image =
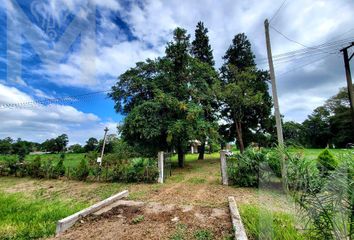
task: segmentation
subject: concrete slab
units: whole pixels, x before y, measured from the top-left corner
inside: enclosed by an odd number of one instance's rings
[[[121,192],[106,199],[89,207],[78,212],[61,220],[58,221],[56,229],[56,235],[58,235],[63,232],[70,228],[73,225],[80,219],[88,215],[98,211],[103,208],[108,206],[120,199],[124,197],[127,197],[129,194],[128,190],[124,190],[126,191]]]

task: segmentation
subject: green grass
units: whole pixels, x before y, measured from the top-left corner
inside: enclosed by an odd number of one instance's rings
[[[213,233],[208,230],[204,229],[199,229],[201,230],[197,230],[194,234],[195,239],[198,240],[210,240],[214,239],[213,234]]]
[[[26,196],[20,193],[12,194],[0,192],[0,239],[9,239],[13,240],[16,239],[21,240],[41,238],[51,236],[55,233],[56,222],[61,219],[78,211],[86,207],[86,204],[72,201],[65,201],[58,199],[48,199],[44,201],[39,198]]]
[[[294,217],[288,214],[277,212],[272,212],[268,210],[252,205],[240,205],[240,212],[243,223],[245,226],[247,234],[250,240],[266,240],[270,239],[275,240],[299,240],[306,239],[299,230],[295,228],[295,221]]]
[[[78,166],[81,159],[84,158],[85,154],[81,154],[69,153],[67,154],[65,154],[65,159],[64,164],[66,168],[73,168]],[[42,155],[27,155],[25,159],[25,161],[32,161],[38,156],[40,156],[42,161],[51,160],[53,161],[53,164],[55,164],[59,161],[60,155],[61,154],[44,154]],[[8,159],[15,159],[19,158],[15,155],[0,155],[0,163],[5,161]]]

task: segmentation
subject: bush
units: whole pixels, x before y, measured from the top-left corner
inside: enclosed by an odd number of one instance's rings
[[[270,168],[277,177],[282,177],[281,168],[282,170],[281,163],[281,153],[279,150],[276,150],[268,152],[267,157],[267,162]]]
[[[28,175],[35,178],[39,178],[43,177],[41,166],[41,160],[40,156],[37,156],[34,160],[27,165],[27,169]]]
[[[327,149],[324,149],[319,155],[317,159],[317,167],[320,172],[322,176],[328,176],[330,172],[335,170],[338,164],[333,154]]]
[[[310,192],[316,191],[320,188],[321,182],[319,178],[319,173],[315,162],[311,160],[303,158],[300,154],[291,154],[287,152],[284,152],[286,167],[288,188],[293,190],[308,191],[312,191]]]
[[[158,170],[156,162],[154,159],[146,158],[137,158],[127,161],[120,161],[115,167],[113,173],[113,181],[137,182],[145,182],[149,183],[156,182],[158,175]]]
[[[89,175],[90,172],[89,169],[87,162],[85,159],[82,159],[80,162],[80,163],[76,171],[76,175],[77,179],[81,181],[85,181]]]
[[[53,165],[53,163],[51,159],[49,159],[45,161],[44,162],[42,165],[42,176],[45,178],[50,179],[54,179],[58,178],[58,174],[57,174]]]
[[[57,176],[61,177],[65,176],[65,174],[66,170],[64,165],[65,155],[63,152],[60,156],[60,157],[59,161],[55,167],[54,171]]]
[[[239,154],[234,157],[229,159],[229,165],[228,170],[230,178],[233,182],[239,186],[244,187],[258,187],[260,176],[260,168],[262,163],[267,163],[267,156],[265,152],[257,150],[250,148],[248,148],[243,154]]]

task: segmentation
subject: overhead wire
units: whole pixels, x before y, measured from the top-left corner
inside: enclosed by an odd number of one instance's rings
[[[270,19],[269,22],[270,23],[271,23],[273,19],[277,16],[285,5],[288,0],[284,0],[280,6]]]
[[[40,106],[41,107],[50,105],[71,104],[76,103],[74,102],[84,101],[90,98],[91,96],[100,94],[104,93],[108,93],[112,91],[110,90],[104,90],[102,91],[98,91],[75,95],[62,97],[54,98],[49,98],[31,101],[26,102],[12,103],[0,104],[0,110],[3,109],[8,109],[27,108],[31,108]]]

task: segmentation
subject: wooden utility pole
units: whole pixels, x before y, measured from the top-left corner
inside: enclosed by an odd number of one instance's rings
[[[268,60],[269,64],[270,74],[271,79],[272,91],[274,106],[274,112],[276,120],[276,127],[277,131],[278,145],[282,148],[284,144],[282,127],[281,118],[277,93],[276,81],[275,76],[273,61],[272,56],[271,45],[269,31],[269,22],[267,18],[264,23],[265,27],[265,31],[267,50]]]
[[[104,130],[105,134],[104,135],[103,144],[101,153],[101,157],[100,166],[102,166],[102,163],[104,152],[106,141],[107,132],[110,130],[106,127]]]
[[[352,80],[350,66],[350,60],[353,58],[354,54],[354,53],[349,57],[348,53],[348,49],[354,46],[354,42],[352,42],[351,45],[347,46],[339,51],[343,52],[344,62],[346,74],[347,85],[348,89],[348,93],[350,102],[352,116],[353,132],[354,130],[354,93]]]

